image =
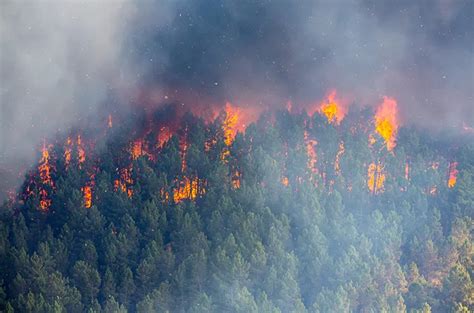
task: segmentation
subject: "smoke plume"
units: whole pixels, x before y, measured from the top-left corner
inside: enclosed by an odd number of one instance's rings
[[[37,148],[42,139],[77,124],[85,124],[102,109],[105,102],[109,109],[118,103],[146,105],[172,99],[192,106],[194,102],[224,103],[228,100],[237,104],[282,107],[289,99],[298,107],[319,101],[328,90],[333,87],[359,105],[377,105],[384,94],[398,99],[404,122],[429,126],[445,125],[474,124],[473,88],[474,76],[473,20],[474,3],[470,1],[447,0],[404,2],[366,0],[354,1],[297,1],[285,0],[251,1],[160,0],[146,2],[96,1],[2,2],[0,25],[1,60],[0,119],[0,169],[15,170],[19,161],[30,162],[37,154]]]

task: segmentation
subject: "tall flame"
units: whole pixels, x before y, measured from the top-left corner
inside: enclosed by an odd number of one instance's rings
[[[341,170],[340,167],[340,159],[343,154],[344,154],[345,150],[344,142],[342,140],[339,145],[339,149],[336,155],[336,159],[334,165],[335,172],[339,175]]]
[[[309,133],[306,131],[304,131],[304,139],[306,146],[306,150],[308,158],[307,168],[313,173],[317,173],[318,171],[316,166],[317,162],[317,155],[315,147],[317,145],[317,141],[309,138]]]
[[[319,108],[319,112],[326,116],[329,123],[338,124],[342,121],[345,116],[347,112],[347,108],[341,99],[337,98],[337,93],[335,89],[333,89],[327,94],[326,99],[321,102]]]
[[[78,159],[79,167],[84,163],[86,159],[86,155],[85,150],[82,144],[82,140],[81,135],[78,135],[77,138]]]
[[[43,186],[40,187],[39,193],[40,197],[40,206],[41,210],[46,211],[48,210],[51,204],[51,199],[50,199],[47,191],[44,186],[53,186],[53,182],[51,176],[50,154],[45,142],[44,141],[42,149],[42,156],[39,163],[38,169],[40,178]]]
[[[224,134],[224,141],[227,146],[230,146],[232,143],[238,130],[238,124],[239,120],[240,112],[239,108],[233,106],[231,103],[227,102],[225,108],[225,118],[222,126]]]
[[[457,167],[458,163],[456,162],[451,162],[449,165],[448,182],[448,186],[449,188],[453,188],[456,184],[457,180],[457,176],[458,172]]]
[[[380,164],[371,163],[368,168],[368,175],[367,184],[370,191],[374,194],[376,194],[384,191],[385,174],[383,171],[383,166]]]
[[[398,131],[399,124],[398,113],[397,101],[393,98],[384,96],[382,104],[377,108],[375,118],[375,125],[377,133],[385,140],[387,148],[390,152],[396,145],[396,138]]]
[[[88,185],[87,185],[82,188],[84,202],[84,206],[87,208],[90,208],[92,205],[92,187]]]

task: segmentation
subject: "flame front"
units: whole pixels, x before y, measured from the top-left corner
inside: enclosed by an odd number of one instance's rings
[[[307,168],[313,173],[317,173],[318,171],[317,166],[316,168],[317,162],[317,155],[315,147],[317,145],[317,141],[309,138],[309,134],[306,130],[304,133],[304,140],[306,145],[306,149],[308,160]]]
[[[449,188],[453,188],[456,184],[457,180],[457,176],[458,172],[457,167],[458,163],[456,162],[451,162],[449,165],[448,182],[448,186]]]
[[[372,194],[377,194],[384,191],[385,174],[383,170],[383,166],[380,164],[371,163],[368,168],[368,174],[367,185]]]
[[[387,148],[390,152],[396,145],[396,138],[398,131],[399,124],[398,115],[398,110],[397,103],[395,99],[390,97],[383,97],[383,103],[376,109],[375,122],[376,132],[383,138],[386,143]]]
[[[332,89],[328,94],[325,100],[320,103],[319,111],[324,115],[325,115],[329,123],[338,124],[342,121],[345,116],[347,109],[342,100],[337,98],[337,93],[335,89]]]
[[[49,198],[48,191],[43,186],[53,186],[53,182],[51,177],[51,173],[50,156],[48,148],[45,143],[43,143],[42,152],[42,156],[39,163],[38,170],[42,185],[39,190],[40,200],[40,207],[42,211],[47,211],[51,205],[51,199]]]
[[[82,188],[84,202],[84,206],[87,208],[90,208],[92,205],[92,187],[88,185],[87,185]]]
[[[222,127],[224,134],[224,141],[227,146],[230,146],[232,143],[238,130],[238,126],[240,111],[237,107],[234,107],[231,103],[227,102],[225,108],[225,118]]]

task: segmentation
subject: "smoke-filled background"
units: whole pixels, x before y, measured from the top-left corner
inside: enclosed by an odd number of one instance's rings
[[[290,99],[296,107],[319,101],[329,88],[336,88],[340,94],[361,105],[376,105],[383,94],[397,98],[404,122],[438,128],[474,124],[474,43],[474,2],[457,0],[415,1],[294,1],[288,0],[266,1],[165,1],[130,2],[110,1],[39,1],[1,2],[0,39],[1,46],[0,175],[6,181],[35,157],[42,139],[73,126],[89,123],[106,107],[110,109],[119,104],[148,105],[172,99],[191,105],[195,102],[218,104],[228,100],[239,105],[257,105],[265,107],[281,107]]]

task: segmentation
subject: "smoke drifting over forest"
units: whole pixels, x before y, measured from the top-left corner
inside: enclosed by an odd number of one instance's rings
[[[455,1],[443,0],[394,3],[390,1],[260,1],[200,1],[96,2],[1,2],[1,57],[0,169],[15,169],[19,160],[31,161],[37,154],[37,148],[42,139],[77,124],[83,125],[105,107],[112,110],[119,105],[158,103],[170,99],[193,105],[192,101],[224,104],[227,99],[239,105],[280,107],[290,99],[296,107],[320,100],[329,89],[336,88],[353,102],[362,105],[376,105],[384,94],[397,97],[404,122],[435,127],[439,125],[474,125],[473,72],[474,3],[470,1]]]

